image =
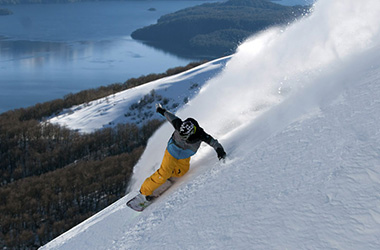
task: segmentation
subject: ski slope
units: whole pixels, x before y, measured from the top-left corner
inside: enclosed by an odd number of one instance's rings
[[[192,159],[190,171],[153,204],[141,213],[133,212],[124,203],[137,192],[144,179],[158,167],[172,129],[169,124],[165,124],[152,136],[142,157],[135,167],[133,182],[127,195],[99,213],[47,244],[41,249],[380,249],[380,60],[380,24],[379,20],[380,4],[379,0],[318,0],[312,15],[285,28],[273,28],[253,37],[242,44],[220,73],[209,80],[195,97],[176,113],[181,117],[195,117],[206,131],[215,136],[225,147],[228,157],[225,163],[218,162],[214,151],[205,145]]]

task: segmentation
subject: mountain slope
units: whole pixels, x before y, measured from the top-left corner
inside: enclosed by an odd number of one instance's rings
[[[161,116],[155,113],[155,103],[160,102],[173,111],[176,111],[194,97],[208,80],[221,72],[230,57],[226,57],[201,65],[195,68],[179,74],[161,79],[130,89],[123,91],[111,96],[73,107],[64,111],[59,115],[48,120],[49,122],[59,124],[81,132],[88,133],[102,128],[115,126],[119,123],[134,123],[140,125],[151,119],[162,119]]]
[[[290,108],[294,108],[295,103],[289,102],[222,140],[232,157],[224,164],[217,163],[213,152],[205,150],[192,163],[192,169],[187,175],[144,213],[137,214],[124,206],[129,195],[66,234],[47,245],[47,248],[58,246],[62,249],[150,249],[154,247],[172,249],[197,249],[201,248],[242,249],[252,245],[259,249],[284,247],[302,249],[310,248],[375,249],[380,246],[378,235],[380,231],[379,190],[380,181],[379,160],[380,103],[376,100],[380,93],[380,64],[371,72],[366,72],[364,77],[327,103],[298,118],[281,129],[287,118],[279,119]]]
[[[226,163],[217,162],[215,152],[205,145],[192,160],[190,171],[150,207],[142,213],[135,213],[126,207],[125,203],[138,189],[144,179],[157,168],[162,158],[166,142],[172,131],[169,123],[162,126],[151,139],[144,154],[135,168],[131,193],[106,209],[46,245],[45,249],[242,249],[379,249],[380,217],[380,136],[380,61],[380,26],[377,15],[380,10],[380,2],[367,0],[365,4],[352,0],[337,1],[319,0],[312,16],[283,30],[271,29],[245,42],[227,64],[222,73],[209,81],[196,97],[176,113],[182,117],[192,116],[198,119],[205,129],[221,141],[229,155]]]

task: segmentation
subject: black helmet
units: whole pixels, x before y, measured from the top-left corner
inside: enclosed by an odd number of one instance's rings
[[[179,133],[182,139],[187,140],[190,136],[190,135],[194,134],[196,130],[196,126],[191,121],[187,120],[181,124]]]

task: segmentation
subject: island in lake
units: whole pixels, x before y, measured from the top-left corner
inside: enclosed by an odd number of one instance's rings
[[[304,14],[309,10],[310,6],[285,6],[271,2],[267,0],[230,0],[225,2],[208,3],[197,6],[184,9],[171,14],[163,15],[155,24],[136,30],[131,34],[132,38],[143,42],[154,47],[183,57],[192,56],[203,57],[206,59],[212,59],[227,55],[232,54],[238,45],[247,38],[257,32],[275,25],[285,25],[295,20]]]

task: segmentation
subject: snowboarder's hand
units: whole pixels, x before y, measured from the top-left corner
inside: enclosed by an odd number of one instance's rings
[[[157,102],[156,107],[156,112],[157,112],[164,116],[164,112],[166,111],[159,102],[158,104]]]
[[[218,157],[219,160],[224,160],[226,156],[226,154],[223,148],[220,147],[216,149],[216,150]]]

